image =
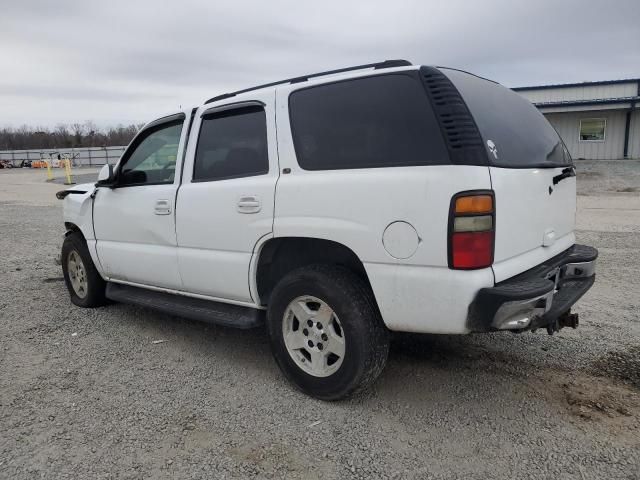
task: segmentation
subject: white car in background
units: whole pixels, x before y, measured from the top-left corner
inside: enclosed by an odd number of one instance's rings
[[[84,307],[103,305],[106,299],[143,305],[186,317],[244,329],[266,324],[275,359],[286,376],[303,391],[323,400],[336,400],[372,383],[382,371],[388,355],[390,331],[453,334],[544,329],[551,333],[579,322],[569,308],[594,284],[596,249],[575,244],[576,181],[573,163],[560,137],[535,107],[512,91],[493,82],[459,70],[412,65],[401,59],[299,77],[215,97],[199,106],[152,121],[139,132],[114,169],[105,165],[96,184],[78,185],[57,195],[64,200],[65,237],[61,257],[65,280],[74,304]]]

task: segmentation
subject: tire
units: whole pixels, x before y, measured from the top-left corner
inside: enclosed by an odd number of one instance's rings
[[[267,326],[274,358],[288,380],[305,393],[318,399],[330,401],[342,399],[371,385],[381,373],[385,366],[389,350],[389,333],[384,325],[371,290],[362,279],[343,267],[324,265],[313,265],[295,270],[286,275],[276,286],[271,295],[267,313]],[[309,312],[314,320],[309,325]],[[310,341],[314,348],[307,348]],[[301,342],[304,346],[298,349]]]
[[[63,242],[61,256],[61,261],[65,283],[70,295],[72,303],[83,308],[91,308],[100,306],[106,304],[105,292],[106,288],[106,284],[96,269],[89,252],[85,240],[80,232],[72,232],[66,236]],[[80,264],[80,270],[73,269],[73,266]],[[80,275],[84,281],[78,282]],[[83,288],[78,288],[79,282]],[[70,265],[73,271],[70,272]]]

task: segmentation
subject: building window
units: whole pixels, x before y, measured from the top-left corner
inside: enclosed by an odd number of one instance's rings
[[[580,122],[579,141],[588,141],[603,142],[605,139],[606,119],[602,118],[593,118],[589,119],[581,119]]]

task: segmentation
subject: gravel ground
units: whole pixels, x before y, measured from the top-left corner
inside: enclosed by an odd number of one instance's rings
[[[70,304],[60,268],[52,262],[62,242],[61,208],[52,195],[61,186],[44,183],[41,172],[0,170],[0,422],[0,478],[360,478],[471,479],[506,478],[639,479],[640,475],[640,194],[640,162],[590,164],[579,162],[578,241],[600,248],[597,283],[575,308],[581,314],[581,327],[550,337],[543,333],[454,336],[399,336],[394,340],[388,366],[373,390],[344,402],[324,403],[306,397],[288,385],[273,362],[263,330],[239,331],[200,324],[124,304],[85,311]]]

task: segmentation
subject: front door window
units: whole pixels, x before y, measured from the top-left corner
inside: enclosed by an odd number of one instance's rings
[[[182,120],[152,128],[148,132],[137,139],[130,154],[123,160],[121,170],[118,176],[118,186],[145,185],[170,184],[174,182],[177,152],[182,129]]]

